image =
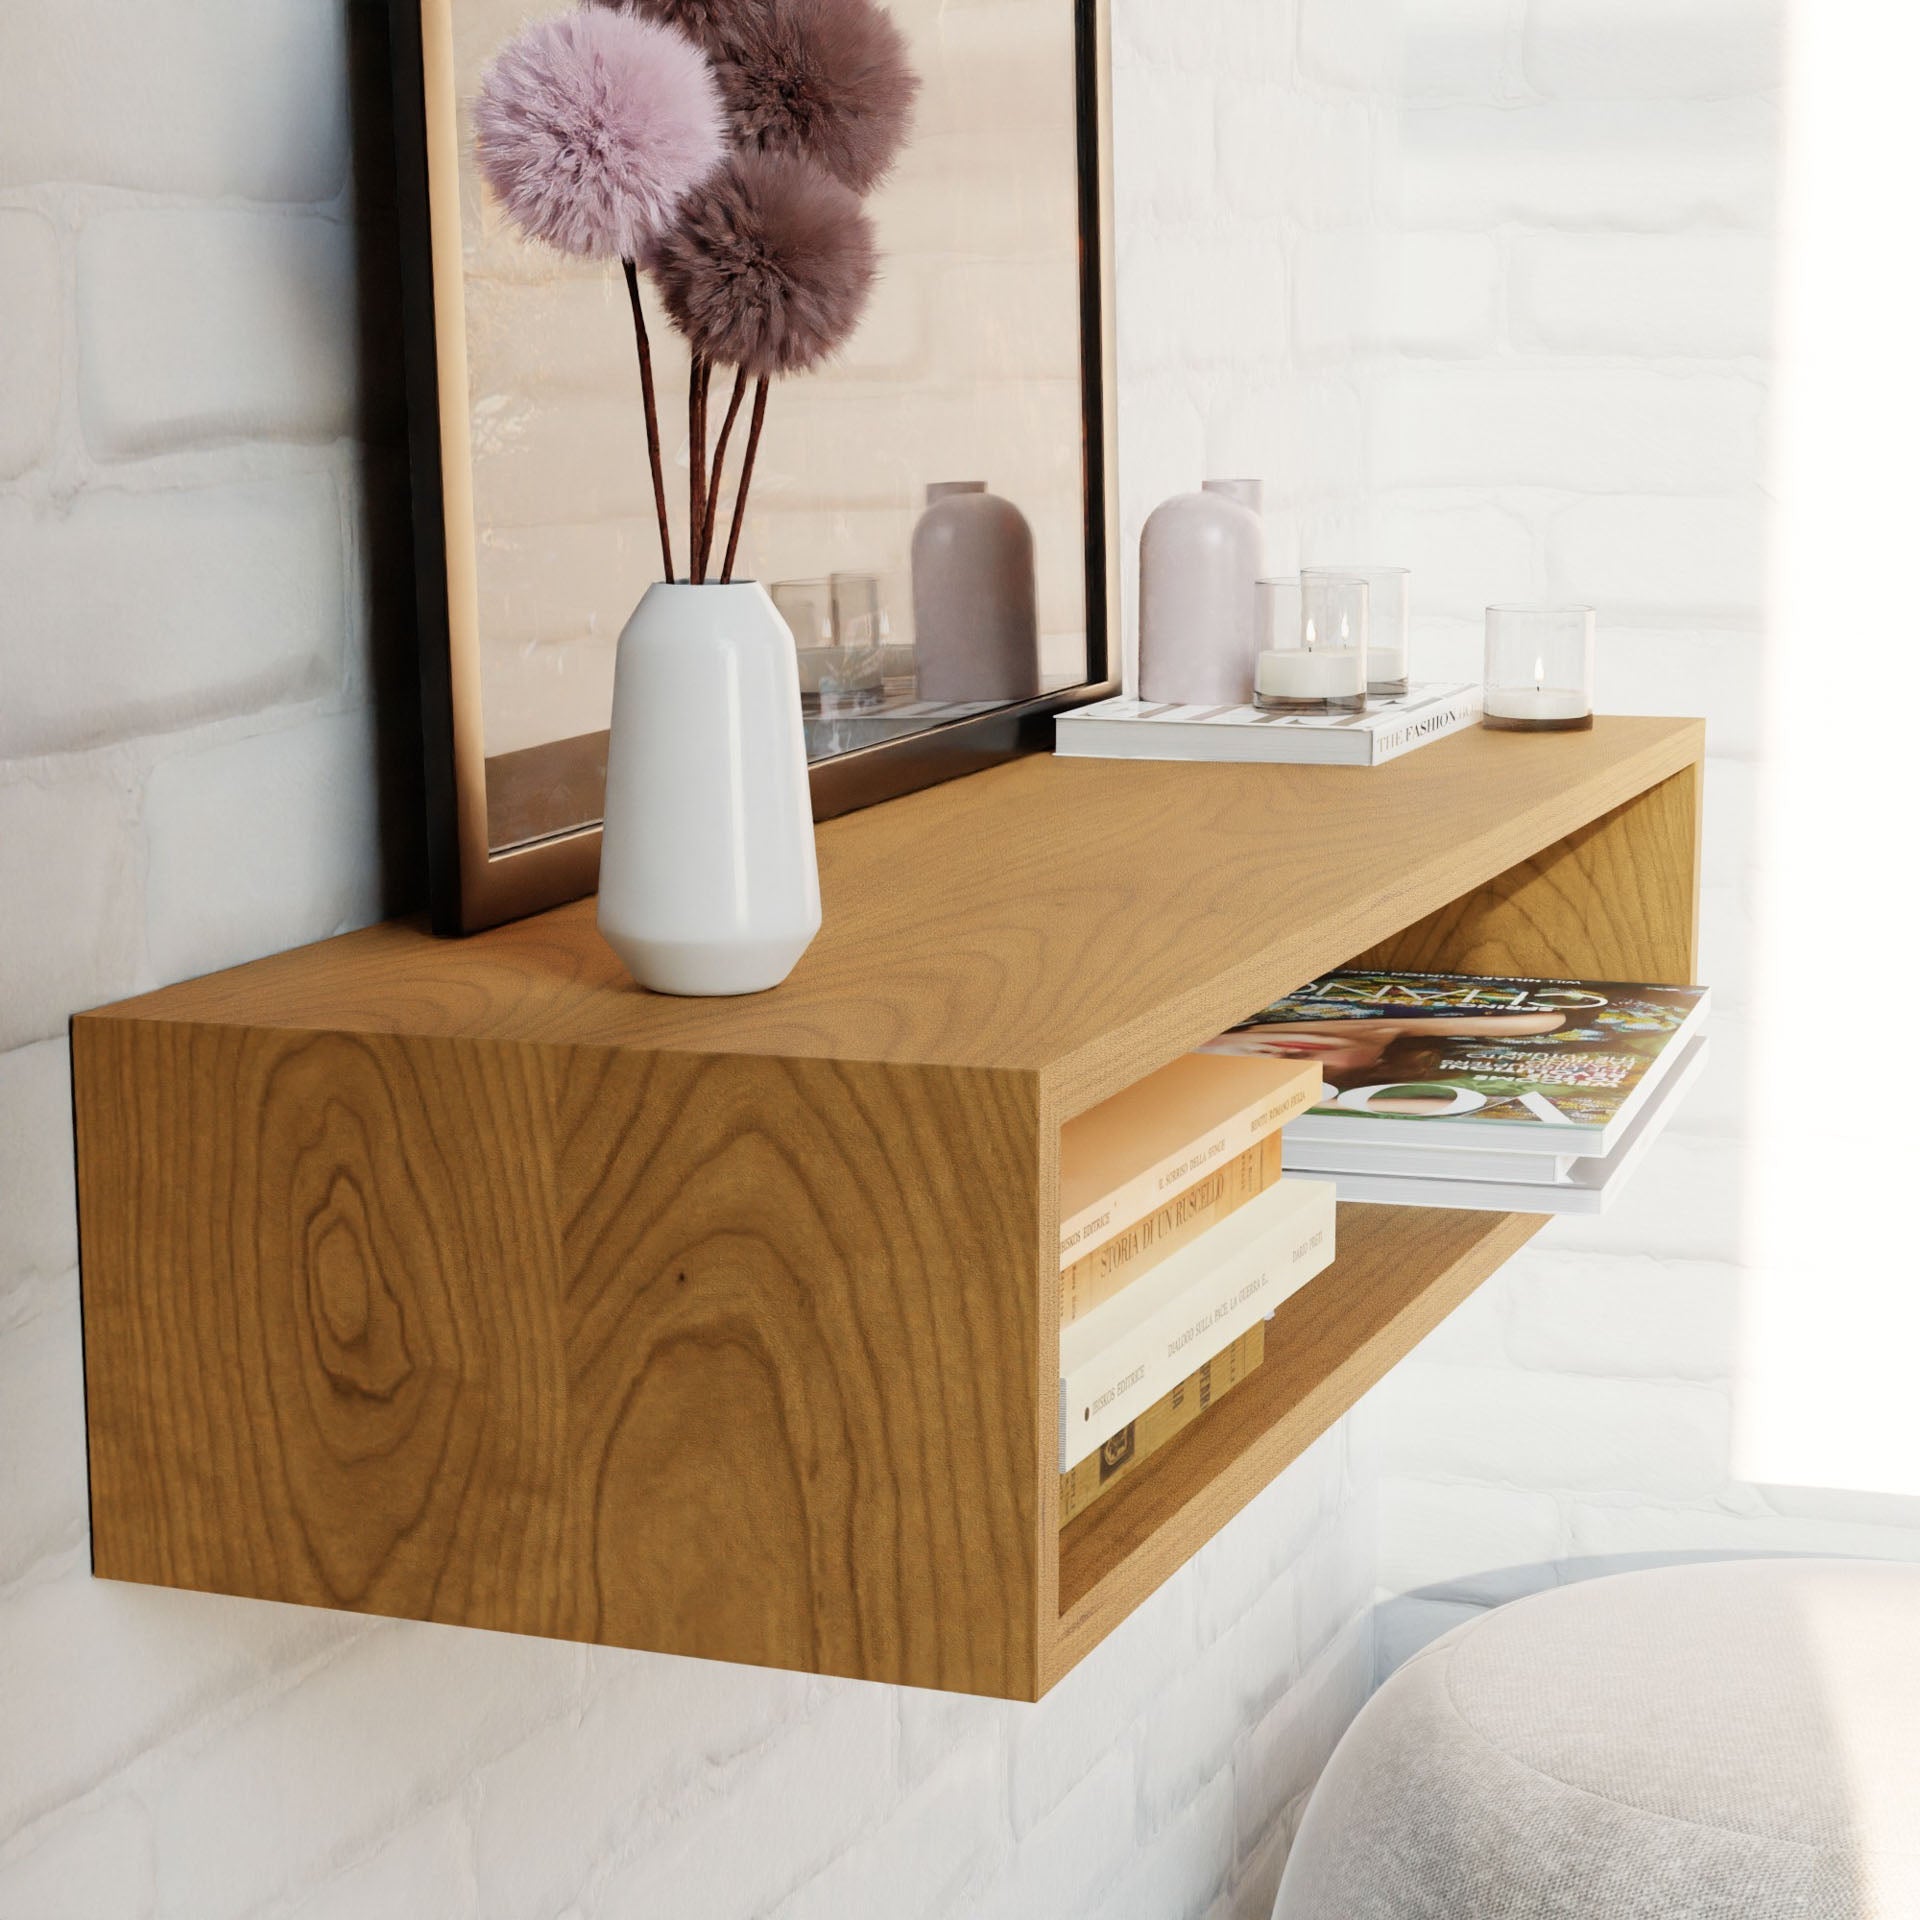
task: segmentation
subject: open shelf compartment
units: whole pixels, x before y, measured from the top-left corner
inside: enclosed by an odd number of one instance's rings
[[[1268,1326],[1265,1360],[1233,1391],[1066,1527],[1059,1536],[1059,1659],[1069,1666],[1240,1510],[1544,1223],[1544,1216],[1344,1205],[1338,1211],[1336,1262],[1279,1307]]]
[[[594,932],[590,900],[455,943],[394,922],[78,1017],[73,1046],[95,1571],[103,1576],[1026,1699],[1040,1696],[1529,1236],[1534,1217],[1343,1207],[1336,1262],[1278,1311],[1260,1370],[1062,1533],[1057,1517],[1059,1125],[1317,973],[1348,963],[1685,982],[1694,976],[1701,726],[1694,721],[1613,718],[1578,736],[1459,734],[1376,771],[1023,760],[820,828],[824,931],[786,986],[744,1001],[673,1001],[634,990]]]

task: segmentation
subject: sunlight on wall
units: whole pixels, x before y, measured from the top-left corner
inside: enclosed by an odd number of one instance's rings
[[[1777,498],[1761,811],[1762,897],[1755,934],[1757,1047],[1747,1230],[1748,1294],[1735,1466],[1753,1480],[1920,1494],[1920,1277],[1912,1220],[1920,1179],[1920,1078],[1912,1048],[1920,784],[1920,743],[1910,697],[1920,642],[1920,271],[1909,233],[1909,198],[1920,175],[1920,121],[1911,92],[1920,21],[1880,0],[1794,0],[1790,30],[1779,293],[1780,345],[1773,454]]]

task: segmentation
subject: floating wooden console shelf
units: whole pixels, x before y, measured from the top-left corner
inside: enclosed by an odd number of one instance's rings
[[[825,930],[787,986],[751,1000],[689,1003],[644,995],[621,978],[583,903],[459,942],[388,924],[79,1017],[73,1035],[95,1568],[102,1576],[1028,1699],[1043,1693],[1528,1237],[1533,1217],[1344,1208],[1337,1264],[1279,1311],[1259,1373],[1061,1534],[1056,1528],[1057,1158],[1060,1122],[1322,970],[1350,961],[1684,982],[1694,975],[1701,726],[1691,720],[1605,719],[1589,735],[1457,735],[1377,771],[1024,760],[821,828]]]

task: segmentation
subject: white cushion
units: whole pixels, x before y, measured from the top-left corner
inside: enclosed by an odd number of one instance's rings
[[[1409,1662],[1368,1703],[1338,1748],[1311,1798],[1283,1878],[1274,1920],[1811,1920],[1911,1920],[1920,1915],[1920,1568],[1854,1561],[1768,1560],[1682,1566],[1583,1582],[1515,1603],[1456,1629]]]

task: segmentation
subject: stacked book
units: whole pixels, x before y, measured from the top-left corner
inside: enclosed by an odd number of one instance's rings
[[[1302,715],[1268,711],[1249,706],[1195,706],[1151,702],[1115,696],[1056,716],[1055,753],[1062,756],[1185,761],[1376,766],[1479,722],[1484,708],[1483,688],[1466,683],[1415,683],[1403,696],[1369,696],[1364,712]]]
[[[1291,1163],[1331,1178],[1341,1201],[1536,1213],[1598,1213],[1614,1198],[1705,1064],[1708,996],[1705,988],[1598,981],[1348,969],[1318,979],[1207,1045],[1225,1057],[1286,1059],[1316,1066],[1327,1082],[1318,1102],[1289,1132]]]
[[[1061,1146],[1060,1525],[1064,1525],[1261,1364],[1265,1320],[1284,1299],[1333,1260],[1335,1194],[1325,1181],[1281,1179],[1281,1133],[1322,1091],[1318,1066],[1282,1058],[1201,1052],[1182,1058],[1063,1126]]]

